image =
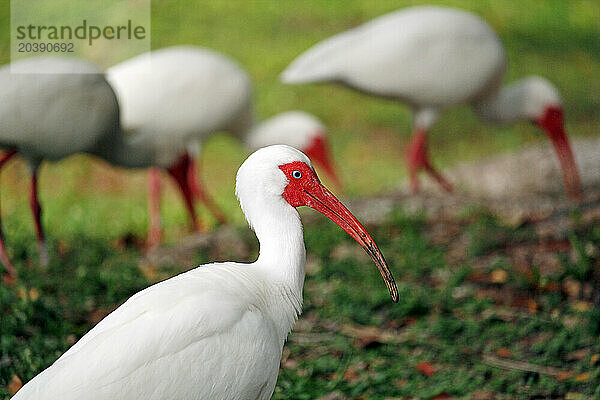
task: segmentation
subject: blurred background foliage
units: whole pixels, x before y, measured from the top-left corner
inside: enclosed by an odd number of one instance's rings
[[[593,0],[474,0],[416,1],[385,0],[373,1],[298,1],[292,0],[235,2],[224,0],[154,0],[152,4],[152,49],[181,44],[206,46],[227,54],[240,62],[254,79],[257,115],[265,118],[284,110],[301,109],[319,116],[329,128],[334,155],[347,184],[346,195],[353,196],[394,191],[404,185],[403,150],[410,136],[411,123],[409,109],[395,102],[369,97],[335,85],[313,85],[285,86],[278,81],[277,76],[295,56],[322,39],[360,24],[386,12],[417,4],[440,4],[468,9],[484,17],[498,33],[506,46],[509,57],[508,81],[531,74],[538,74],[549,78],[560,90],[565,104],[567,128],[571,136],[597,135],[600,130],[600,2]],[[143,234],[147,223],[145,177],[142,171],[121,171],[85,156],[75,156],[68,160],[43,166],[41,174],[41,199],[44,204],[43,222],[51,236],[84,231],[97,236],[119,236],[127,232]],[[467,106],[447,111],[433,128],[429,146],[434,162],[443,168],[462,161],[480,159],[545,139],[538,129],[526,123],[510,126],[489,126],[478,119]],[[217,134],[205,143],[201,172],[210,191],[235,221],[243,221],[233,193],[235,172],[247,154],[240,144],[226,134]],[[27,209],[27,173],[22,162],[13,162],[3,170],[1,179],[3,215],[7,215],[8,235],[15,229],[25,229],[33,233]],[[186,214],[172,183],[165,179],[169,187],[163,202],[167,238],[178,237],[185,226]],[[9,7],[2,6],[0,13],[0,63],[9,62]]]

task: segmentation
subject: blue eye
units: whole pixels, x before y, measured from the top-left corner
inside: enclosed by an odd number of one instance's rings
[[[292,173],[292,176],[296,179],[300,179],[302,177],[302,173],[298,170],[294,170]]]

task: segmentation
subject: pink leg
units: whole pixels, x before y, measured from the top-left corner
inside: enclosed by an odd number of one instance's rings
[[[432,178],[439,183],[446,192],[453,192],[453,187],[442,175],[437,172],[430,162],[427,153],[427,145],[426,141],[427,137],[427,132],[422,129],[417,129],[413,134],[411,141],[406,151],[406,158],[408,166],[411,188],[413,193],[419,193],[419,183],[417,174],[420,169],[424,169]]]
[[[161,220],[160,213],[160,194],[161,190],[160,185],[160,172],[158,168],[153,167],[148,170],[148,191],[149,213],[149,224],[150,222],[148,241],[148,247],[153,248],[157,247],[160,243],[162,238]]]
[[[178,184],[195,230],[200,231],[204,231],[204,229],[199,222],[196,215],[193,202],[193,194],[189,184],[189,169],[190,157],[186,152],[180,158],[177,163],[168,169],[168,171]]]
[[[40,262],[42,266],[47,266],[49,261],[47,248],[45,241],[45,236],[41,224],[41,208],[38,197],[38,171],[37,168],[32,171],[31,176],[30,205],[34,221],[39,251]]]
[[[17,270],[11,263],[6,250],[3,232],[1,228],[1,213],[0,215],[0,261],[4,265],[5,273],[2,278],[3,282],[8,285],[14,284],[17,278],[18,274]],[[10,150],[3,153],[0,157],[0,168],[2,168],[6,162],[10,160],[17,152],[16,150]]]
[[[188,173],[189,185],[193,194],[194,199],[198,199],[203,202],[212,214],[217,220],[221,224],[225,224],[227,220],[223,213],[213,200],[203,188],[203,185],[197,173],[196,165],[194,160],[190,155],[190,160]]]

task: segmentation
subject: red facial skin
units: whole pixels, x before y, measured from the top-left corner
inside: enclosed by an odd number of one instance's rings
[[[330,157],[329,145],[324,132],[319,132],[312,140],[310,143],[303,151],[310,159],[318,164],[329,176],[337,188],[342,189],[342,184],[340,179],[336,172],[331,156]]]
[[[554,147],[560,162],[562,169],[565,187],[568,195],[577,200],[581,200],[582,194],[581,183],[578,170],[564,127],[563,116],[563,112],[561,108],[557,106],[548,106],[542,117],[534,121],[540,128],[544,130]]]
[[[376,244],[366,230],[348,209],[328,190],[322,185],[314,170],[303,162],[297,161],[279,166],[287,178],[288,183],[283,193],[284,198],[292,207],[308,206],[323,214],[342,228],[362,246],[376,264],[384,280],[393,301],[398,303],[398,292],[394,279],[384,258]]]

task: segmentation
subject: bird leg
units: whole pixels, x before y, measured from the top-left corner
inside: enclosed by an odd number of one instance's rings
[[[181,192],[195,230],[200,231],[204,231],[204,229],[197,218],[193,202],[193,194],[189,182],[189,165],[191,161],[188,154],[184,153],[180,157],[178,161],[171,167],[167,169],[167,170],[177,183]]]
[[[162,235],[160,209],[160,194],[161,190],[160,183],[160,173],[159,169],[155,167],[151,167],[148,172],[148,192],[149,214],[149,232],[147,242],[149,248],[155,248],[161,243]]]
[[[31,177],[30,200],[30,205],[34,221],[39,251],[40,262],[42,266],[47,266],[49,261],[48,251],[46,246],[45,237],[41,224],[41,208],[38,197],[38,169],[36,168],[32,170]]]
[[[216,219],[219,224],[225,224],[227,220],[224,214],[221,210],[213,200],[203,188],[204,187],[198,175],[194,159],[190,157],[189,169],[188,173],[189,185],[191,189],[194,196],[194,199],[198,199],[205,204],[208,209]]]
[[[2,232],[1,215],[0,213],[0,261],[4,266],[6,273],[3,275],[2,280],[5,284],[12,286],[15,282],[17,278],[18,274],[17,270],[11,263],[6,250],[3,231]],[[12,158],[17,152],[16,150],[9,150],[0,155],[0,170],[4,165],[4,164]]]
[[[413,134],[409,145],[406,151],[406,160],[408,168],[412,193],[419,193],[419,183],[417,174],[420,169],[424,169],[446,192],[453,192],[453,185],[448,181],[439,173],[435,169],[430,162],[427,152],[427,145],[426,141],[427,137],[427,131],[423,129],[417,129]]]

